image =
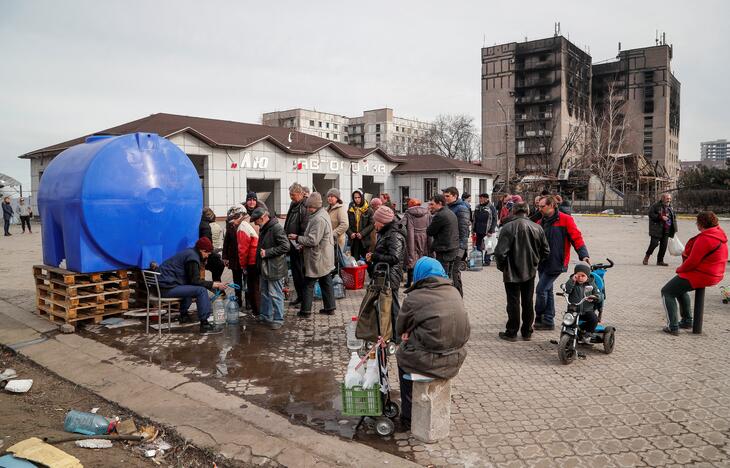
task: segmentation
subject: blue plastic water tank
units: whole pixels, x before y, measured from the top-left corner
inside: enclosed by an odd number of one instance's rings
[[[92,136],[84,143],[65,150],[50,163],[41,178],[38,195],[38,205],[43,224],[42,236],[44,264],[56,266],[65,258],[67,269],[83,273],[103,271],[131,267],[147,268],[151,261],[160,263],[180,250],[193,246],[198,237],[198,227],[202,209],[202,190],[197,171],[185,153],[172,143],[156,134],[138,133],[119,136]]]

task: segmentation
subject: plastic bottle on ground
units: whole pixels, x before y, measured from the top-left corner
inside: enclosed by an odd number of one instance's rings
[[[225,305],[223,299],[219,297],[218,299],[213,302],[213,311],[212,316],[214,324],[219,325],[224,324],[226,319],[225,314]]]
[[[356,351],[360,349],[364,344],[363,340],[356,337],[357,317],[353,316],[350,322],[346,325],[347,347],[350,351]]]
[[[66,414],[64,425],[64,431],[88,435],[102,435],[109,434],[114,427],[114,422],[98,414],[89,413],[72,410]]]
[[[238,304],[236,300],[235,295],[231,294],[225,306],[225,319],[226,323],[230,325],[234,325],[239,323],[239,312],[240,312]]]

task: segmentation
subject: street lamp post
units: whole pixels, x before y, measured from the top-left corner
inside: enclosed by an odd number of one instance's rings
[[[505,149],[504,153],[505,155],[505,170],[506,174],[505,181],[506,192],[509,193],[510,187],[510,164],[508,150],[508,125],[509,125],[507,112],[499,99],[496,101],[499,106],[503,114],[504,118],[504,127]]]

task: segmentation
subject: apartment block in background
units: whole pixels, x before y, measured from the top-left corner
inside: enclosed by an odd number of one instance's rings
[[[605,99],[610,85],[620,91],[621,98],[625,100],[622,110],[624,118],[625,137],[622,152],[643,154],[647,160],[657,163],[666,171],[665,176],[674,181],[678,176],[680,168],[678,154],[679,148],[680,100],[680,83],[671,72],[672,46],[660,43],[656,46],[620,51],[615,61],[593,65],[592,101],[598,103]]]
[[[701,161],[719,161],[724,162],[730,158],[730,143],[725,139],[721,139],[717,140],[711,141],[701,143]]]
[[[362,116],[356,117],[348,117],[341,115],[305,109],[295,109],[265,113],[262,118],[262,124],[271,126],[291,128],[304,133],[366,149],[375,148],[380,148],[392,155],[403,155],[413,153],[416,145],[422,145],[422,140],[425,135],[432,127],[430,123],[415,119],[410,119],[394,116],[393,110],[388,108],[364,111]]]
[[[572,130],[587,119],[590,105],[591,56],[560,35],[549,38],[520,43],[514,42],[482,48],[482,141],[484,156],[483,163],[487,169],[497,172],[504,179],[509,161],[510,174],[553,174],[557,172],[562,144]],[[566,155],[568,160],[576,157],[575,151]]]

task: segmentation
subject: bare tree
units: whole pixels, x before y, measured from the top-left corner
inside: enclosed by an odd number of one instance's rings
[[[431,129],[412,145],[413,150],[421,154],[425,152],[434,152],[448,158],[469,161],[476,159],[475,144],[478,136],[473,117],[461,114],[453,115],[438,115]]]
[[[628,125],[624,118],[623,108],[626,102],[624,91],[618,88],[613,82],[609,82],[605,98],[602,102],[595,103],[588,116],[586,147],[584,153],[583,163],[587,169],[598,178],[602,188],[602,206],[605,206],[606,192],[612,186],[618,160],[616,156],[622,152]]]

